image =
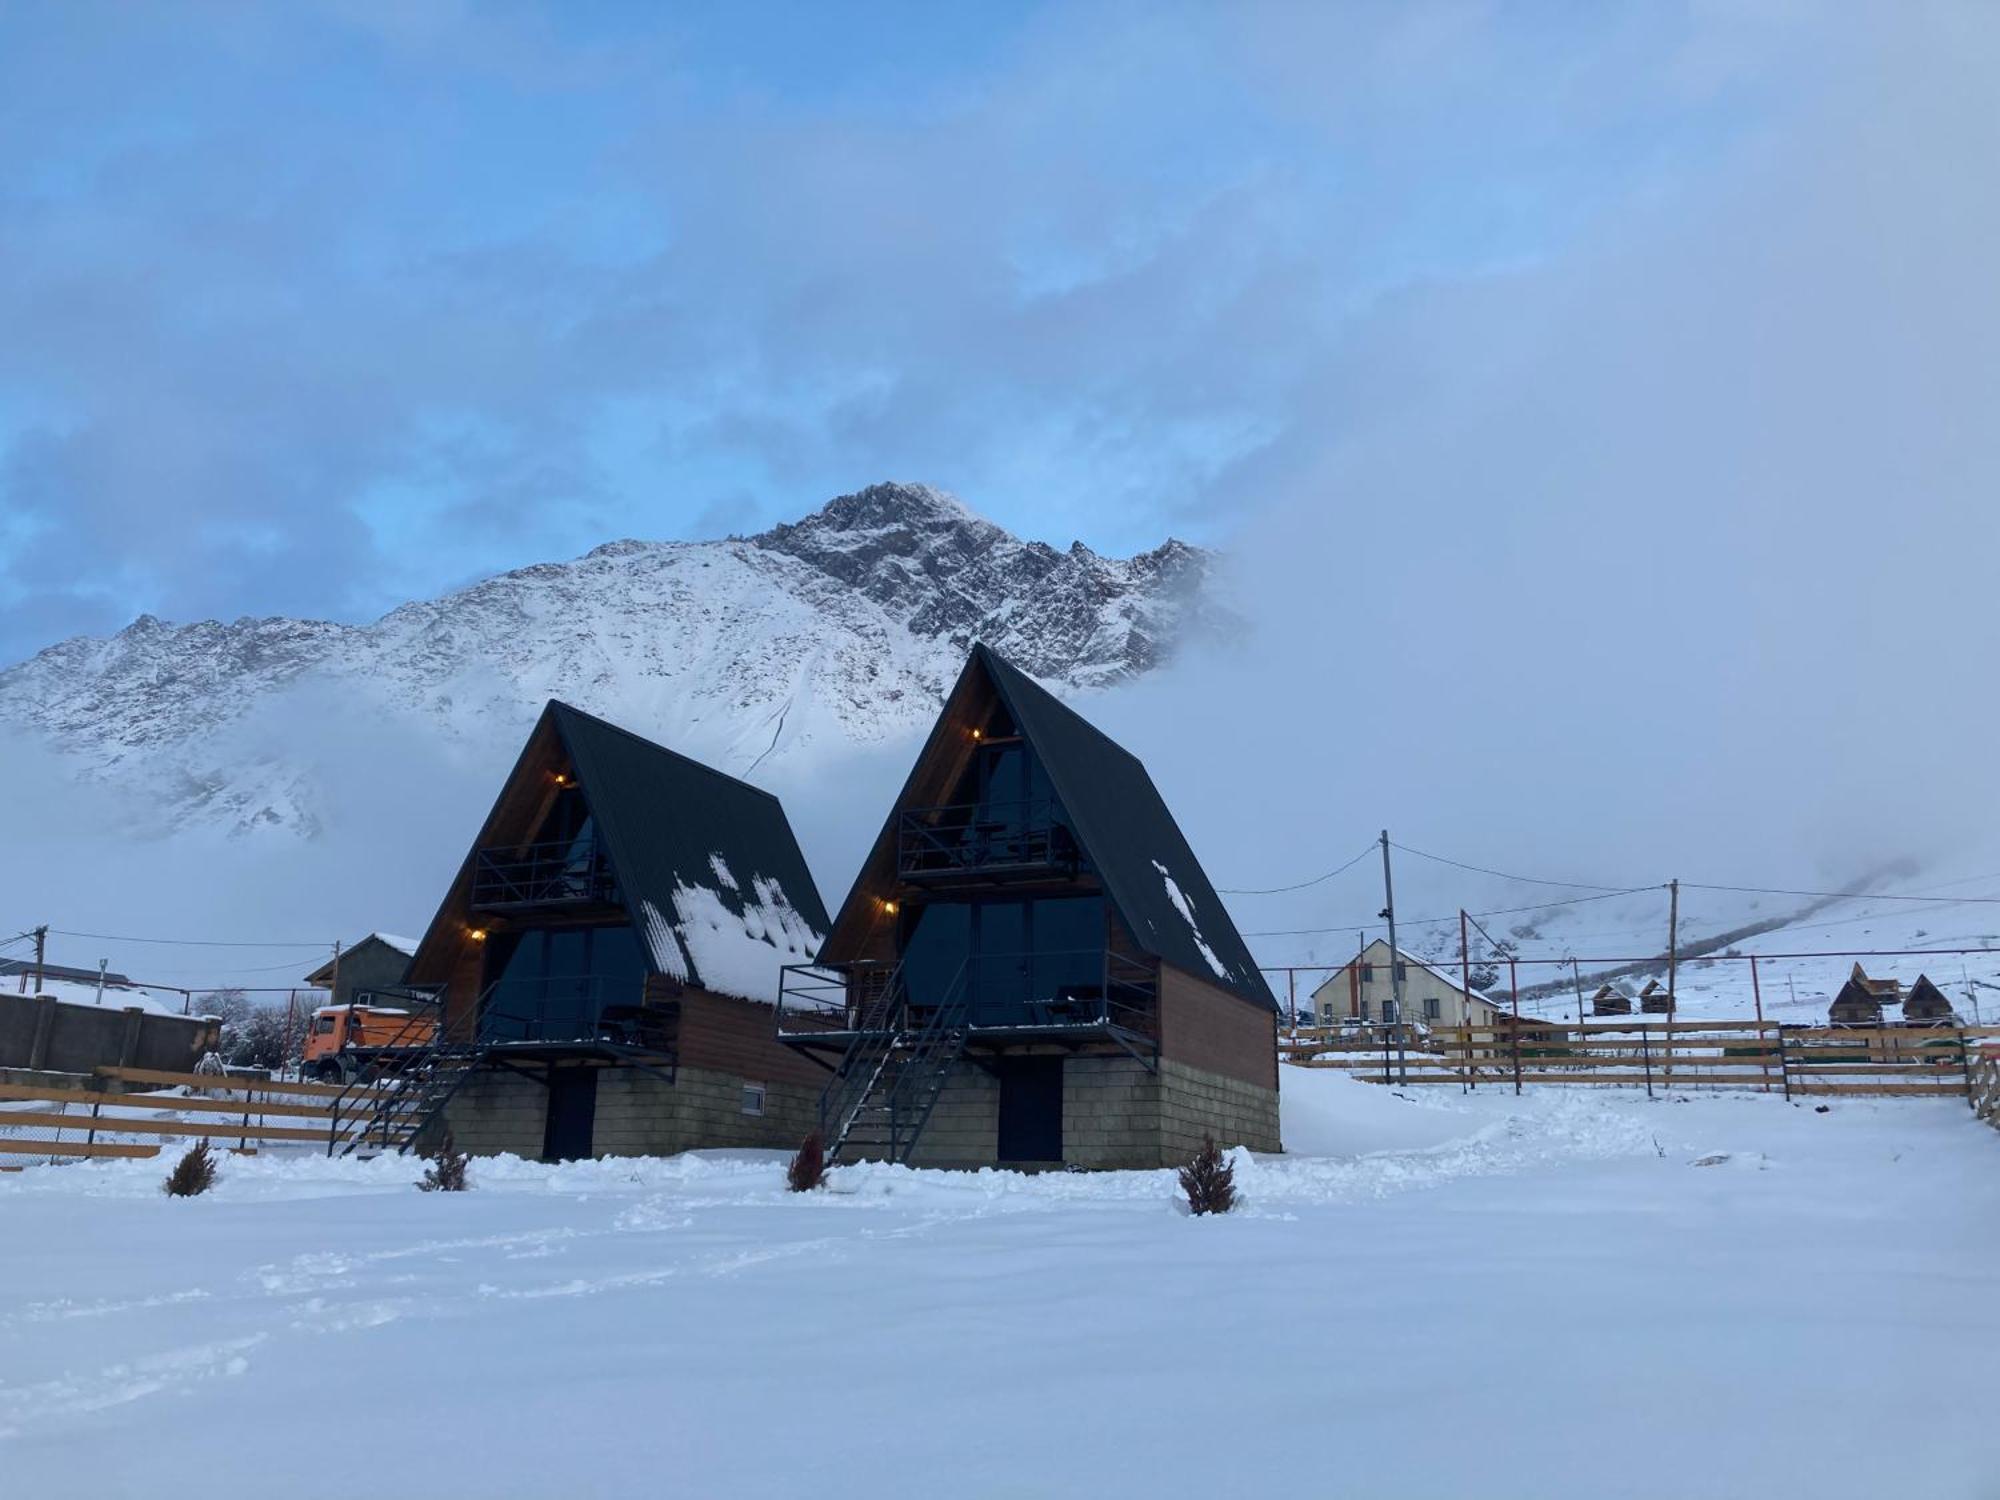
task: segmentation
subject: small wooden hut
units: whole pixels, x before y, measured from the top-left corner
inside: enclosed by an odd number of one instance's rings
[[[1638,995],[1640,1012],[1650,1014],[1670,1014],[1674,1009],[1674,997],[1671,991],[1657,979],[1650,979]]]
[[[1828,1017],[1829,1025],[1839,1027],[1879,1027],[1883,1020],[1881,999],[1868,985],[1863,978],[1850,977],[1832,1003]]]
[[[1925,975],[1920,975],[1904,1000],[1902,1013],[1905,1024],[1915,1026],[1952,1027],[1960,1024],[1960,1020],[1946,996]]]
[[[1591,1000],[1591,1011],[1594,1016],[1629,1016],[1633,1009],[1633,1000],[1628,988],[1614,983],[1607,983],[1598,990]]]

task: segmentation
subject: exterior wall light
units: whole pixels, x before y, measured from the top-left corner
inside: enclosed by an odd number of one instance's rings
[[[476,943],[485,941],[488,935],[485,929],[479,928],[471,928],[467,934],[469,940]]]

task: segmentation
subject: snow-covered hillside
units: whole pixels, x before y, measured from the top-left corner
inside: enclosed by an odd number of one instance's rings
[[[836,499],[808,518],[749,538],[689,543],[616,541],[573,561],[527,567],[433,600],[411,602],[367,626],[278,618],[172,625],[145,615],[111,639],[71,638],[0,674],[0,722],[49,741],[79,773],[150,789],[173,823],[315,831],[316,787],[284,751],[230,733],[253,714],[308,736],[330,711],[348,722],[414,720],[420,733],[512,740],[551,695],[605,715],[739,774],[763,760],[902,735],[929,723],[972,641],[983,639],[1051,685],[1078,690],[1107,685],[1159,665],[1192,627],[1232,623],[1209,596],[1213,557],[1175,540],[1126,560],[1014,538],[941,491],[887,483]]]
[[[1968,1022],[2000,1020],[2000,873],[2000,855],[1990,851],[1935,865],[1896,864],[1829,885],[1865,894],[1832,897],[1805,891],[1725,889],[1684,881],[1679,904],[1678,1012],[1690,1018],[1749,1019],[1760,1006],[1766,1018],[1791,1023],[1819,1022],[1856,961],[1873,977],[1896,977],[1906,988],[1922,973],[1939,986]],[[1574,1018],[1579,980],[1586,998],[1609,978],[1635,991],[1650,977],[1664,980],[1670,906],[1666,884],[1626,892],[1575,894],[1535,883],[1455,874],[1429,889],[1398,936],[1404,948],[1456,977],[1460,971],[1460,927],[1454,908],[1461,903],[1482,920],[1469,928],[1473,981],[1503,1001],[1510,997],[1507,951],[1516,955],[1523,1014]],[[1256,951],[1264,963],[1313,965],[1297,977],[1301,1000],[1356,951],[1357,934],[1351,931],[1262,940]],[[1282,923],[1241,897],[1233,905],[1249,932]],[[1360,906],[1373,872],[1352,876],[1336,898],[1350,909]],[[1759,957],[1755,985],[1747,958]],[[1416,876],[1433,873],[1412,859]]]

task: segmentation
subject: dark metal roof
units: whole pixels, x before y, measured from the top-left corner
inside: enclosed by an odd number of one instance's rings
[[[781,964],[806,961],[831,924],[780,801],[773,795],[553,699],[545,711],[560,735],[602,838],[629,911],[656,970],[684,982],[725,994],[743,994],[750,985],[719,968],[732,951],[739,956],[786,907],[812,931],[804,952],[787,948],[778,933],[761,939],[770,949],[768,984],[774,993]],[[737,928],[712,934],[694,929],[703,916],[689,898],[698,895],[704,904],[712,896]],[[702,973],[705,957],[718,972]],[[749,998],[764,998],[761,983]]]
[[[1196,977],[1216,983],[1257,1004],[1277,1010],[1275,997],[1142,763],[990,648],[976,644],[965,671],[984,670],[1044,767],[1076,835],[1136,940],[1149,952]]]

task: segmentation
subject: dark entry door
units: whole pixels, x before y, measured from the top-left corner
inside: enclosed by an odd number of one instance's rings
[[[550,1069],[543,1160],[562,1161],[590,1158],[593,1154],[593,1138],[598,1069],[590,1067],[559,1067]]]
[[[998,1065],[1000,1085],[998,1124],[998,1158],[1003,1162],[1060,1162],[1063,1157],[1063,1059],[1059,1057],[1026,1057],[1001,1060]]]

